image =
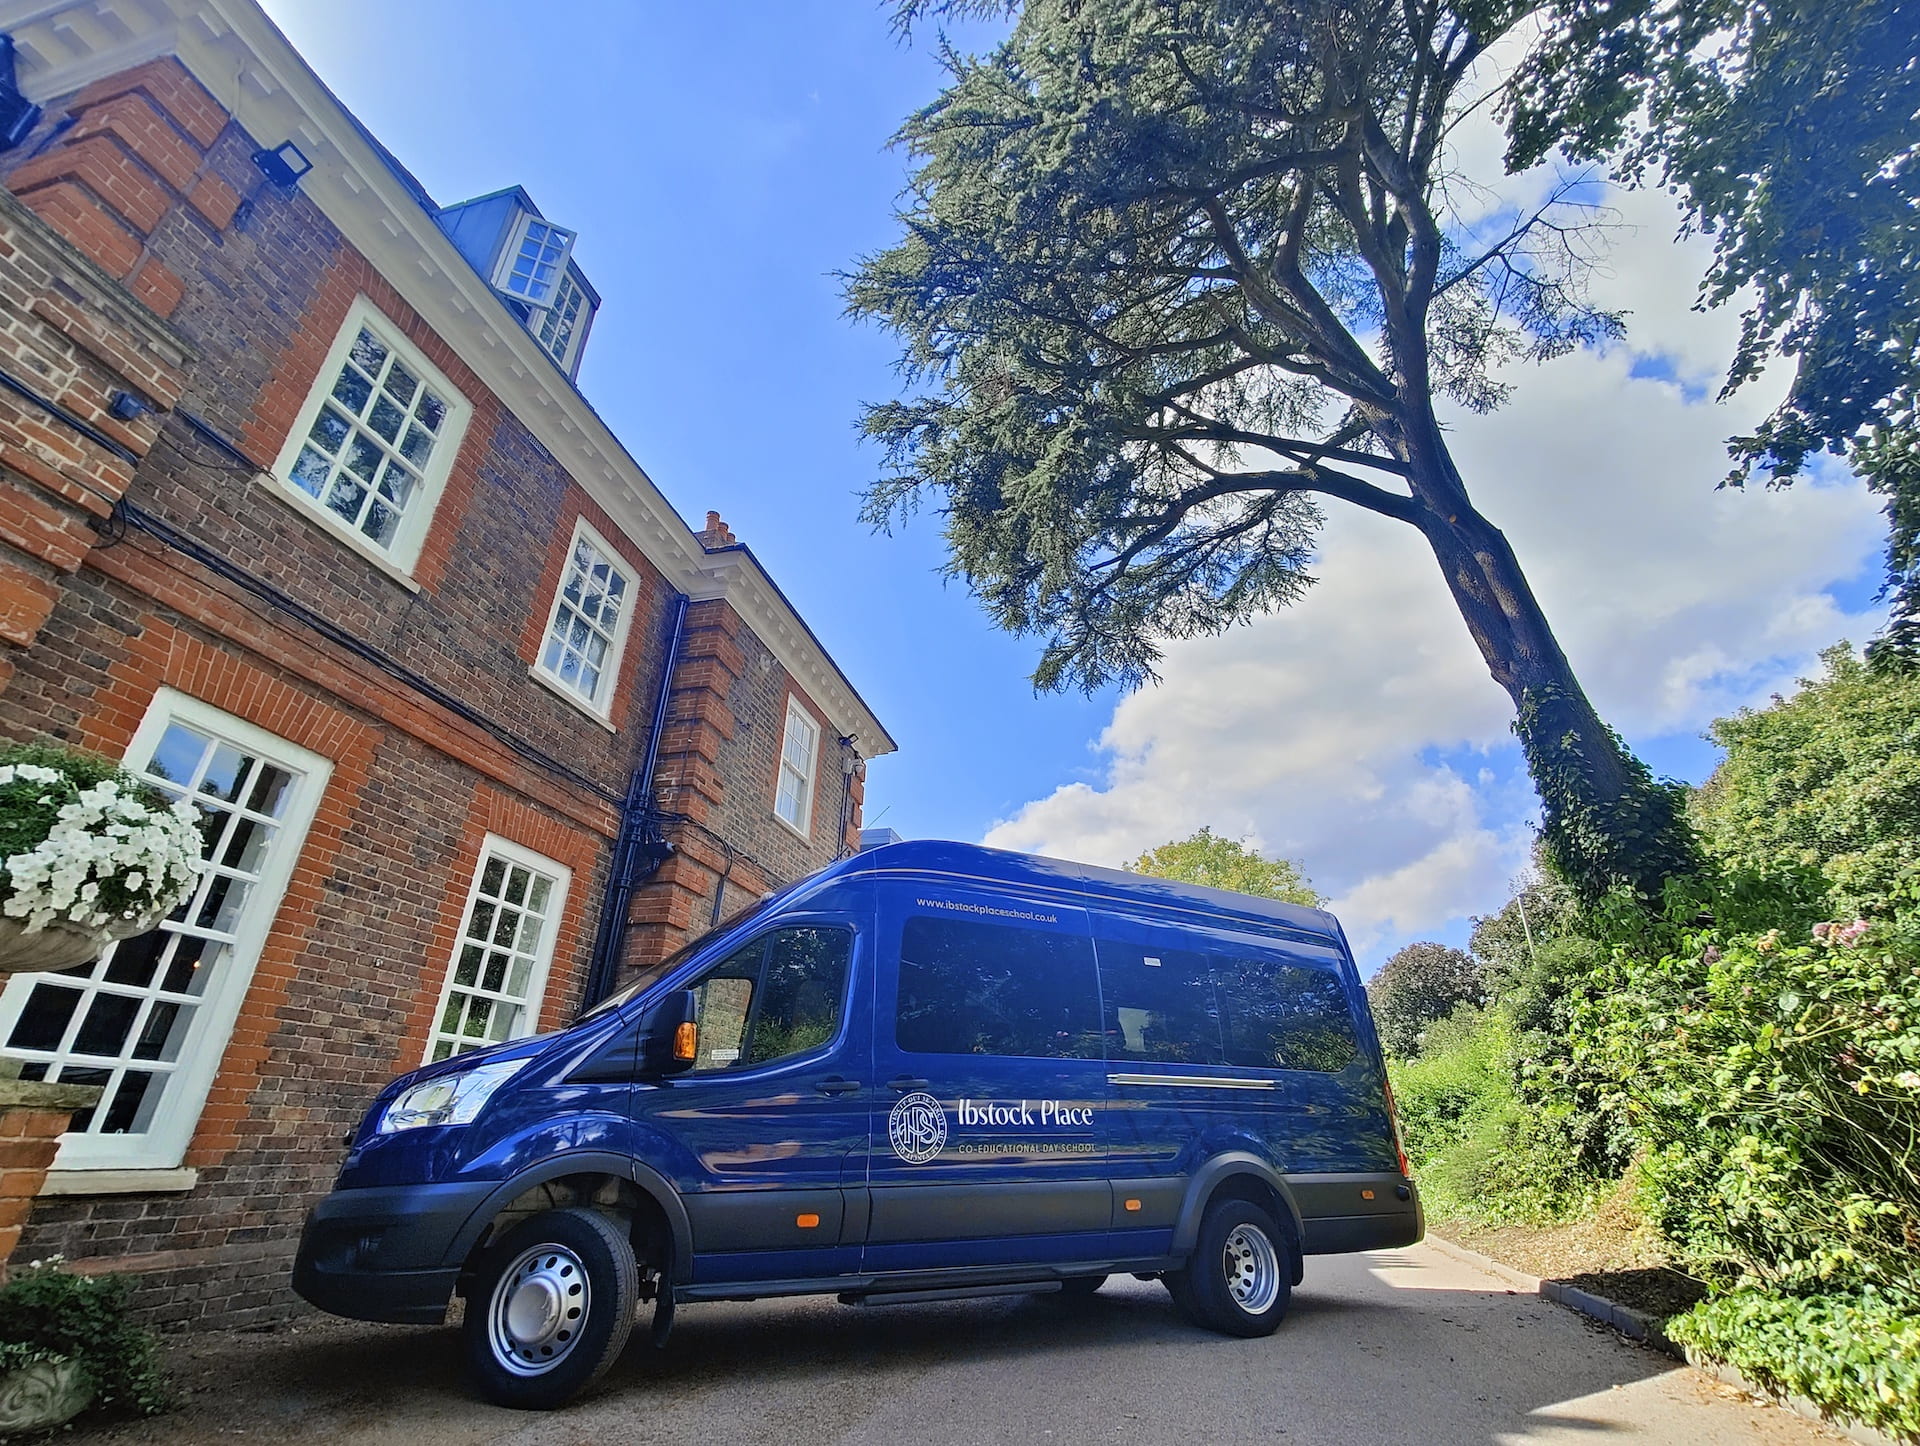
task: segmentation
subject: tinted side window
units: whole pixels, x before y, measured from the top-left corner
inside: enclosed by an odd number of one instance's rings
[[[697,991],[699,1040],[695,1070],[718,1070],[766,1063],[811,1050],[831,1040],[838,1029],[850,959],[851,937],[844,929],[804,927],[778,930],[756,940],[715,964],[692,987]]]
[[[1264,959],[1215,956],[1213,962],[1214,984],[1222,1011],[1228,1065],[1339,1072],[1357,1055],[1357,1045],[1346,995],[1338,978],[1328,970]]]
[[[1101,1058],[1097,986],[1091,943],[1084,938],[1004,925],[911,917],[903,928],[895,1041],[907,1052],[1083,1058]]]
[[[1207,956],[1199,953],[1101,940],[1097,942],[1104,1002],[1107,1014],[1108,1050],[1112,1058],[1208,1065],[1225,1063],[1219,1014]]]

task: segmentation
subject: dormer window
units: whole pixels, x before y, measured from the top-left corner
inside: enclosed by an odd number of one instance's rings
[[[553,305],[561,290],[576,233],[554,225],[525,210],[501,255],[492,284],[507,296],[543,310]]]
[[[523,188],[514,187],[440,209],[435,220],[481,277],[491,285],[507,307],[570,380],[574,377],[600,298],[571,256],[577,233],[545,220]]]

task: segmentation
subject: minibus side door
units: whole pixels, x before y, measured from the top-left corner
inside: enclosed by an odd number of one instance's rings
[[[693,1283],[826,1278],[856,1269],[865,1228],[870,1086],[870,919],[849,913],[776,918],[676,985],[697,993],[698,1055],[691,1071],[635,1087],[632,1108],[651,1166],[667,1174],[686,1208],[693,1235]]]
[[[1102,1157],[1100,1120],[1106,1091],[1095,971],[1085,911],[955,880],[884,883],[877,913],[873,1048],[876,1091],[871,1130],[871,1221],[862,1271],[874,1273],[1001,1265],[1053,1265],[1105,1257],[1111,1206]]]

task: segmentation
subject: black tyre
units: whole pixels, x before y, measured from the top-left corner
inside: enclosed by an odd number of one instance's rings
[[[1109,1277],[1105,1275],[1069,1277],[1062,1282],[1060,1293],[1065,1297],[1078,1299],[1090,1297],[1102,1287]]]
[[[464,1332],[468,1363],[479,1392],[494,1403],[515,1408],[546,1410],[566,1404],[590,1386],[621,1353],[634,1322],[638,1297],[638,1274],[633,1249],[617,1223],[589,1209],[568,1208],[544,1212],[515,1225],[489,1247],[478,1267],[467,1303]]]
[[[1284,1318],[1290,1301],[1294,1269],[1293,1242],[1268,1211],[1240,1198],[1210,1202],[1202,1218],[1194,1252],[1184,1269],[1164,1277],[1177,1306],[1196,1325],[1224,1334],[1250,1338],[1271,1334]]]

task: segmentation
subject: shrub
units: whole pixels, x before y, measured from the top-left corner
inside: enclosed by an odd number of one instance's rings
[[[1800,1297],[1747,1289],[1713,1297],[1665,1325],[1668,1335],[1712,1358],[1732,1365],[1757,1384],[1802,1396],[1824,1408],[1908,1438],[1920,1438],[1920,1297],[1867,1288],[1853,1294]]]
[[[1484,984],[1478,964],[1467,953],[1435,942],[1423,941],[1407,945],[1390,957],[1367,985],[1370,1005],[1384,1050],[1398,1058],[1410,1058],[1421,1052],[1421,1038],[1429,1026],[1452,1015],[1461,1005],[1478,1005],[1484,1000]]]
[[[126,1320],[126,1282],[118,1276],[78,1276],[60,1269],[57,1260],[26,1266],[0,1289],[0,1364],[13,1365],[59,1356],[76,1361],[94,1388],[96,1406],[114,1407],[150,1415],[164,1410],[170,1395],[157,1358],[157,1337]]]
[[[1757,935],[1694,934],[1685,949],[1655,959],[1622,954],[1609,971],[1609,985],[1579,1013],[1576,1055],[1595,1074],[1607,1074],[1643,1146],[1646,1207],[1683,1262],[1712,1283],[1806,1292],[1863,1287],[1911,1290],[1920,1279],[1920,936],[1887,926],[1825,929],[1823,939],[1790,940],[1778,929]]]
[[[1502,1012],[1467,1006],[1429,1027],[1421,1055],[1389,1063],[1404,1139],[1430,1213],[1437,1218],[1462,1219],[1486,1224],[1557,1219],[1589,1198],[1595,1187],[1551,1134],[1540,1129],[1513,1089],[1513,1036]]]

